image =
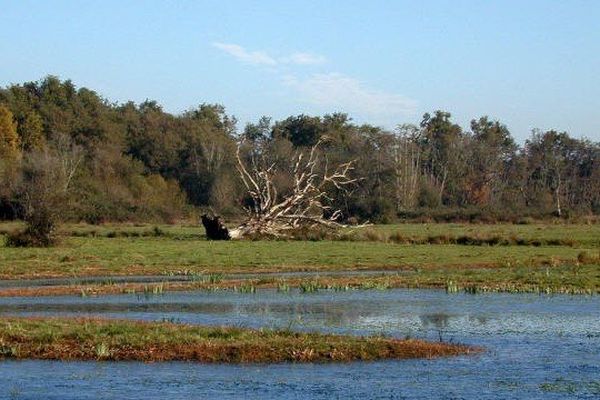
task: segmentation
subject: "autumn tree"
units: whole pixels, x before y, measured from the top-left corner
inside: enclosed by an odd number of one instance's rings
[[[18,127],[18,132],[20,137],[21,147],[22,151],[38,151],[43,149],[46,144],[46,139],[43,130],[43,123],[42,119],[38,113],[34,111],[29,111],[24,116]]]
[[[20,143],[18,134],[17,133],[17,125],[13,118],[13,115],[9,109],[4,105],[0,103],[0,159],[9,162],[19,157],[19,147]]]
[[[19,139],[17,133],[17,125],[13,119],[13,116],[6,106],[0,103],[0,215],[13,215],[14,211],[12,195],[18,176],[18,171],[21,154],[19,148]]]
[[[485,115],[477,120],[471,120],[471,136],[466,149],[469,158],[466,164],[468,170],[466,180],[466,189],[468,193],[469,203],[484,206],[489,204],[493,197],[501,191],[507,166],[515,155],[517,147],[506,126],[497,121],[492,121]]]

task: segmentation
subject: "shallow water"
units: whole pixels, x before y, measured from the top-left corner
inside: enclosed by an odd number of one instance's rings
[[[13,288],[45,287],[69,285],[79,285],[137,283],[146,283],[189,282],[200,281],[204,278],[209,278],[210,274],[199,274],[195,275],[129,275],[74,277],[29,279],[12,279],[0,280],[0,289]],[[376,270],[367,269],[361,270],[319,271],[264,272],[260,273],[248,273],[220,274],[222,279],[280,279],[303,278],[328,277],[351,277],[355,276],[364,277],[375,277],[402,274],[409,272],[405,270]]]
[[[520,398],[600,398],[600,297],[520,294],[447,295],[443,290],[399,290],[381,291],[319,292],[314,294],[284,293],[261,291],[255,294],[220,292],[169,293],[159,296],[120,295],[93,298],[65,297],[0,299],[0,315],[84,315],[207,324],[229,324],[253,327],[290,327],[301,330],[316,330],[356,334],[379,333],[400,337],[406,336],[453,341],[482,346],[488,350],[481,355],[433,360],[416,360],[320,365],[203,365],[188,363],[147,364],[139,363],[121,363],[14,361],[0,362],[0,398],[143,398],[166,397],[173,399],[196,397],[305,398],[464,398],[493,399]]]

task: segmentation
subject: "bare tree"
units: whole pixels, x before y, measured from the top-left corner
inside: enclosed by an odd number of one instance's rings
[[[349,176],[353,170],[354,161],[345,162],[331,168],[324,157],[320,155],[319,148],[324,141],[320,140],[306,152],[298,152],[292,163],[291,170],[292,188],[285,194],[280,193],[274,181],[277,171],[276,163],[267,164],[261,163],[253,156],[249,162],[242,159],[240,143],[236,151],[237,170],[251,200],[250,205],[246,207],[248,218],[244,223],[229,232],[230,238],[234,239],[252,236],[279,237],[288,237],[298,230],[304,228],[312,229],[319,227],[334,230],[346,226],[339,221],[342,215],[341,211],[329,205],[332,201],[330,190],[346,191],[360,179]]]
[[[74,177],[84,159],[84,152],[82,147],[74,144],[69,136],[65,134],[58,134],[53,143],[54,150],[52,155],[55,160],[56,167],[55,168],[58,180],[62,186],[62,190],[64,193],[68,192]],[[47,159],[48,154],[44,155]]]
[[[55,233],[57,225],[62,219],[67,208],[69,191],[72,185],[72,181],[78,170],[83,158],[83,152],[81,148],[71,143],[69,137],[65,136],[55,142],[53,148],[40,150],[27,153],[24,159],[20,179],[16,189],[16,196],[23,211],[23,216],[26,223],[25,230],[9,236],[8,244],[15,247],[38,246],[49,246],[55,243],[56,239]]]
[[[419,188],[419,182],[421,175],[421,169],[420,165],[421,159],[421,152],[417,142],[419,132],[417,127],[413,125],[402,125],[397,128],[397,134],[395,138],[394,144],[391,148],[393,155],[394,175],[395,179],[396,211],[407,210],[413,209],[416,206]]]

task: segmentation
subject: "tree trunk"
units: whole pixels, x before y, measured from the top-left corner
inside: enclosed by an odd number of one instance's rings
[[[202,223],[204,227],[206,232],[206,236],[208,240],[230,240],[231,238],[228,228],[224,226],[219,217],[217,216],[211,217],[205,214],[201,216]]]

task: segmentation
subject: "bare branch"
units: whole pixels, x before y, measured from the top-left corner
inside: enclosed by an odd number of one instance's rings
[[[237,169],[244,185],[253,202],[253,211],[247,221],[237,228],[231,231],[231,237],[235,238],[252,235],[268,235],[277,237],[286,236],[289,231],[305,226],[321,226],[333,229],[337,229],[346,226],[338,222],[342,215],[341,210],[335,209],[330,205],[332,198],[327,192],[328,188],[335,188],[347,192],[359,179],[350,176],[354,168],[354,161],[343,163],[334,168],[333,172],[329,173],[329,163],[327,159],[322,163],[319,157],[319,148],[324,141],[320,140],[310,150],[307,155],[303,152],[299,152],[293,161],[291,172],[293,180],[293,186],[288,195],[279,199],[278,191],[274,183],[274,176],[277,171],[276,165],[272,164],[265,168],[261,169],[254,159],[250,170],[240,156],[241,143],[236,151]],[[323,171],[319,173],[319,167],[323,164]]]

